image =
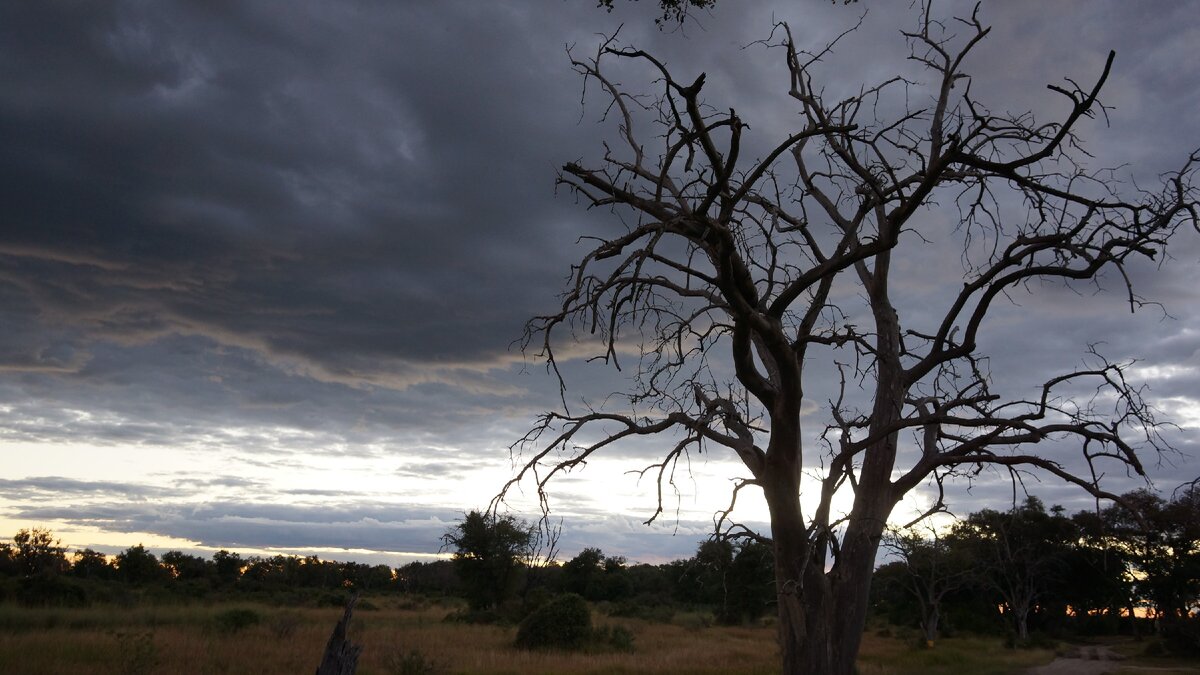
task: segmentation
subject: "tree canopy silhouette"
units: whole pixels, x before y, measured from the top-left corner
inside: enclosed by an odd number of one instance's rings
[[[751,486],[763,491],[770,515],[773,547],[784,672],[850,674],[860,645],[876,553],[892,509],[909,491],[993,466],[1009,471],[1038,470],[1105,498],[1116,498],[1097,479],[1117,466],[1143,475],[1142,453],[1166,449],[1154,411],[1127,377],[1129,364],[1110,361],[1081,344],[1085,365],[1053,374],[1024,394],[999,386],[980,347],[999,299],[1049,286],[1114,279],[1124,284],[1129,307],[1140,307],[1128,273],[1135,261],[1157,259],[1177,231],[1197,224],[1194,152],[1152,192],[1119,181],[1114,170],[1090,170],[1077,131],[1080,121],[1105,113],[1099,97],[1115,63],[1112,52],[1087,83],[1050,84],[1066,104],[1065,114],[1047,122],[1034,113],[999,113],[971,87],[970,56],[990,32],[977,13],[945,23],[925,6],[914,30],[902,34],[927,83],[895,76],[828,99],[819,77],[834,43],[806,51],[782,22],[762,44],[777,51],[797,122],[793,130],[766,145],[748,143],[751,125],[731,107],[708,100],[704,73],[683,79],[655,56],[609,38],[588,58],[572,55],[572,65],[593,90],[601,92],[617,137],[598,161],[566,163],[558,180],[592,207],[612,209],[622,227],[599,235],[574,268],[558,310],[530,321],[523,345],[542,356],[561,384],[563,408],[545,413],[514,449],[522,466],[504,490],[530,479],[545,504],[547,483],[613,445],[651,436],[668,438],[665,451],[642,469],[659,480],[658,517],[677,462],[689,453],[719,448],[740,459],[749,475],[732,494]],[[597,344],[596,359],[627,369],[629,389],[578,409],[568,406],[559,345]],[[939,303],[902,316],[898,308],[929,250],[950,251],[938,272],[956,277]],[[608,73],[618,61],[624,81],[641,66],[651,93],[631,91]],[[811,388],[823,395],[834,382],[820,415],[812,413]],[[747,533],[725,514],[717,525],[730,534]],[[845,513],[833,507],[839,492],[852,501]],[[1077,449],[1077,461],[1063,461],[1063,448]]]

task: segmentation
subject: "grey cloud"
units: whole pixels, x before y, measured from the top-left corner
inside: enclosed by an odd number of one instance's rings
[[[550,310],[582,235],[619,227],[611,213],[586,211],[552,186],[556,166],[603,152],[595,96],[580,110],[580,83],[566,64],[565,43],[585,53],[623,21],[622,40],[655,51],[689,76],[708,71],[711,104],[733,105],[750,121],[748,152],[794,124],[778,50],[739,47],[767,36],[773,18],[791,19],[800,39],[816,44],[857,21],[861,8],[828,3],[725,2],[680,33],[659,32],[650,21],[654,2],[626,3],[611,16],[584,2],[293,3],[253,2],[74,3],[49,0],[0,7],[0,198],[5,204],[0,264],[0,439],[29,442],[208,447],[255,467],[303,467],[305,454],[406,455],[398,475],[454,476],[485,463],[507,461],[503,447],[523,433],[538,410],[556,404],[555,384],[508,350],[527,316]],[[1127,162],[1144,188],[1200,140],[1198,63],[1183,27],[1195,10],[1186,3],[1159,3],[1154,11],[1115,0],[1055,4],[1023,0],[983,6],[983,18],[996,27],[968,67],[997,110],[1062,109],[1044,83],[1094,76],[1109,47],[1119,52],[1108,96],[1111,129],[1098,120],[1086,130],[1096,167]],[[1023,394],[1050,375],[1079,363],[1092,341],[1111,359],[1182,368],[1195,362],[1200,343],[1194,277],[1200,238],[1182,236],[1173,261],[1132,270],[1140,294],[1165,305],[1130,317],[1115,278],[1095,298],[1093,288],[1038,288],[996,316],[985,346],[998,386]],[[878,60],[905,47],[895,32],[913,21],[906,4],[871,6],[862,33],[831,57],[829,92],[890,76],[895,64]],[[925,321],[959,282],[957,252],[931,247],[912,260],[913,270],[946,272],[905,287],[904,316]],[[269,528],[245,514],[203,515],[193,534],[218,542],[222,522],[244,539],[271,539]],[[570,363],[572,403],[622,388],[621,375]],[[183,528],[192,511],[108,513],[98,522]],[[1154,396],[1195,402],[1200,382],[1194,370],[1149,381]],[[1177,440],[1185,454],[1155,476],[1197,473],[1192,429]],[[276,539],[315,542],[334,528],[313,511],[302,511],[312,522]],[[231,476],[176,483],[187,490],[257,488]],[[609,453],[639,466],[662,449],[637,443]],[[624,533],[610,545],[628,553],[651,540]],[[622,70],[622,80],[635,88],[647,73]],[[585,471],[571,489],[594,490]],[[818,406],[828,394],[817,386],[808,394]],[[947,4],[947,11],[970,11],[966,1]]]

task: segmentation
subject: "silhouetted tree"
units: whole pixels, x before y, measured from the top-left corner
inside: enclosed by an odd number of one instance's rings
[[[542,499],[548,483],[604,448],[639,437],[664,436],[666,451],[643,468],[667,489],[677,462],[688,453],[718,448],[741,460],[750,477],[741,485],[761,488],[770,513],[784,672],[840,674],[852,672],[862,636],[879,539],[894,507],[910,490],[986,466],[1043,472],[1102,497],[1113,497],[1094,478],[1113,472],[1115,461],[1142,475],[1139,453],[1163,448],[1152,410],[1126,378],[1128,366],[1091,353],[1082,367],[1052,375],[1025,395],[997,386],[981,348],[996,299],[1048,287],[1105,278],[1128,283],[1133,261],[1154,259],[1183,225],[1198,226],[1193,175],[1200,153],[1189,155],[1156,192],[1122,188],[1109,170],[1090,170],[1075,130],[1079,121],[1102,112],[1098,100],[1116,57],[1110,54],[1090,83],[1050,85],[1066,105],[1061,117],[1046,123],[1033,113],[997,114],[970,83],[969,58],[989,32],[976,11],[950,24],[923,7],[915,28],[903,34],[924,85],[899,76],[858,87],[836,86],[837,98],[826,100],[819,78],[833,45],[804,49],[782,23],[766,42],[780,54],[795,127],[775,140],[742,143],[752,126],[708,91],[704,74],[681,79],[651,54],[606,39],[591,58],[571,57],[590,92],[600,92],[617,138],[596,163],[570,162],[559,181],[589,205],[618,212],[619,229],[588,238],[590,248],[575,265],[558,309],[529,323],[523,345],[543,356],[565,392],[567,384],[558,356],[576,358],[580,346],[595,345],[594,359],[625,367],[629,389],[574,408],[547,412],[516,446],[525,463],[502,493],[531,476]],[[944,301],[901,316],[905,292],[928,267],[918,256],[943,245],[963,268]],[[607,73],[612,61],[621,61],[621,83],[642,67],[657,94],[632,94]],[[833,381],[825,417],[811,414],[808,385]],[[1046,448],[1077,447],[1081,462],[1065,464]],[[815,477],[811,505],[801,508],[801,476]],[[833,507],[840,492],[852,503],[846,515]],[[915,453],[900,454],[900,438],[914,438]],[[804,447],[805,437],[823,436],[824,446]],[[753,129],[774,129],[781,115]]]
[[[239,554],[230,552],[225,550],[220,550],[212,555],[212,560],[216,577],[218,581],[224,584],[232,584],[239,581],[245,562]]]
[[[985,509],[972,514],[955,527],[954,534],[974,549],[973,559],[983,583],[996,592],[1019,640],[1027,640],[1029,636],[1029,620],[1031,613],[1063,580],[1067,571],[1066,556],[1074,535],[1074,529],[1070,521],[1059,513],[1048,513],[1040,499],[1030,495],[1022,505],[1008,511]]]
[[[512,516],[470,511],[461,522],[442,536],[443,544],[454,551],[454,566],[464,586],[467,599],[473,610],[495,609],[516,596],[524,565],[533,558],[537,542],[534,527]]]
[[[198,556],[186,554],[176,550],[165,552],[161,559],[161,563],[168,571],[174,580],[185,581],[209,579],[214,575],[214,566],[212,562]]]
[[[71,568],[71,574],[76,577],[87,579],[99,579],[110,580],[115,578],[116,571],[106,555],[89,548],[74,552]]]
[[[138,544],[130,547],[115,556],[114,562],[119,580],[138,585],[159,581],[168,577],[168,571],[160,565],[156,556],[150,552],[142,545]]]
[[[21,529],[13,538],[14,545],[13,556],[21,574],[28,576],[42,575],[40,576],[56,575],[67,570],[69,566],[65,556],[65,548],[61,546],[61,541],[55,538],[50,530],[36,527],[31,529]]]
[[[1151,605],[1159,617],[1187,617],[1193,608],[1200,609],[1200,495],[1195,487],[1180,491],[1170,502],[1147,490],[1139,490],[1126,494],[1122,503],[1104,510],[1105,519],[1128,552],[1134,570],[1136,592]]]

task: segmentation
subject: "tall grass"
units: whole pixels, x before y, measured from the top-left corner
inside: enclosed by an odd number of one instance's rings
[[[209,606],[30,610],[0,605],[0,672],[27,675],[145,673],[157,675],[257,674],[278,675],[311,672],[341,611],[337,609],[285,609],[262,605],[228,604]],[[634,652],[576,654],[520,651],[512,647],[514,628],[443,623],[449,608],[402,605],[384,600],[379,611],[357,611],[350,637],[364,646],[359,675],[399,675],[415,650],[426,663],[445,673],[631,673],[764,674],[778,672],[778,654],[773,627],[709,627],[700,621],[682,621],[672,624],[596,617],[596,624],[626,626],[636,637]],[[1002,650],[999,640],[944,640],[933,650],[916,650],[900,640],[867,635],[860,664],[863,674],[944,673],[1010,673],[1050,660],[1052,653]],[[233,608],[255,611],[262,620],[234,631],[221,630],[219,616]]]

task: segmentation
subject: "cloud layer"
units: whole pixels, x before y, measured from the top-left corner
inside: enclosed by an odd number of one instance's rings
[[[608,15],[584,0],[486,3],[156,2],[73,3],[50,0],[0,6],[0,179],[0,451],[13,460],[0,479],[8,522],[63,521],[119,532],[154,532],[214,546],[332,547],[429,553],[448,521],[492,496],[476,484],[464,495],[461,480],[484,467],[507,468],[507,447],[556,396],[556,387],[511,347],[527,318],[551,308],[583,235],[614,227],[611,213],[590,212],[553,188],[556,166],[603,151],[596,99],[584,108],[563,45],[587,52],[623,22],[622,39],[654,51],[683,71],[708,71],[714,106],[735,103],[759,139],[791,127],[778,53],[746,45],[767,35],[772,18],[792,19],[801,40],[825,40],[857,21],[863,8],[838,4],[725,1],[682,31],[656,31],[650,3],[627,3]],[[1097,165],[1124,164],[1146,187],[1200,143],[1200,65],[1192,56],[1198,35],[1188,3],[1157,3],[1152,11],[1115,0],[1047,4],[1029,1],[986,4],[982,17],[996,27],[969,69],[997,109],[1062,108],[1044,84],[1095,76],[1108,48],[1119,52],[1106,99],[1113,109],[1085,128]],[[1155,400],[1186,428],[1173,438],[1184,453],[1153,469],[1162,486],[1200,475],[1193,436],[1200,421],[1200,299],[1194,281],[1200,243],[1182,236],[1171,260],[1133,270],[1138,290],[1163,306],[1130,315],[1117,286],[1039,289],[999,314],[987,345],[994,369],[1019,387],[1082,358],[1087,344],[1098,342],[1112,359],[1137,359]],[[914,21],[904,7],[870,4],[861,32],[837,57],[830,92],[908,68],[896,30]],[[400,491],[425,480],[424,502],[390,504],[377,481],[358,499],[342,485],[288,482],[271,476],[332,474],[339,458],[356,467],[387,466]],[[690,551],[654,530],[626,528],[638,516],[615,509],[579,527],[637,559]],[[192,469],[189,485],[147,478],[163,467],[142,465],[143,475],[109,476],[104,467],[143,452]],[[942,281],[913,279],[909,304],[916,315],[944,299]],[[22,448],[80,445],[99,449],[69,464],[50,451],[43,463]],[[579,393],[601,394],[620,385],[616,375],[585,370]],[[962,496],[965,505],[1003,497],[1005,480],[993,489]],[[586,473],[563,494],[604,494]],[[914,271],[937,269],[942,251],[911,261]],[[690,536],[707,523],[684,516]],[[246,498],[250,491],[271,497],[267,506]]]

